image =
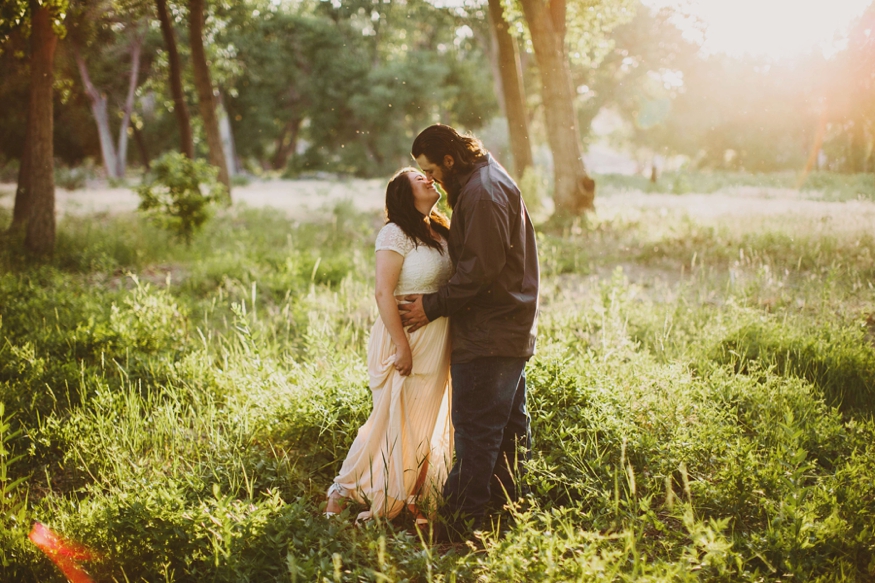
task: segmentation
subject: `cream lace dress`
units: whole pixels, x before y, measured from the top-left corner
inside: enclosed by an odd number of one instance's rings
[[[371,508],[358,516],[360,521],[376,516],[393,518],[409,503],[416,503],[423,512],[433,509],[451,464],[453,451],[450,413],[449,368],[450,362],[449,323],[447,318],[438,318],[408,336],[413,360],[412,374],[402,377],[394,367],[395,347],[382,320],[378,318],[372,329],[368,347],[368,368],[373,400],[373,410],[355,440],[331,488]],[[395,223],[386,223],[376,239],[376,250],[392,250],[405,257],[394,296],[432,293],[449,280],[453,271],[445,241],[443,254],[423,244],[415,245]],[[425,482],[419,493],[413,491],[425,460],[429,465]]]

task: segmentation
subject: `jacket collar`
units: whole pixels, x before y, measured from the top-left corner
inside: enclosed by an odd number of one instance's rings
[[[463,174],[460,174],[458,178],[460,188],[464,188],[467,184],[474,172],[487,165],[491,163],[492,159],[491,154],[487,153],[485,157],[480,161],[474,164],[471,170]]]

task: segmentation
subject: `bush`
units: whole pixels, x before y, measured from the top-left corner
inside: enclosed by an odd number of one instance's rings
[[[88,169],[81,167],[68,167],[56,165],[54,170],[55,178],[55,185],[69,191],[79,190],[85,188],[88,175]]]
[[[231,178],[231,185],[237,187],[241,187],[249,185],[251,181],[251,176],[247,174],[243,173],[236,173]]]
[[[861,328],[841,328],[823,324],[816,329],[804,330],[768,319],[749,321],[729,333],[709,355],[713,361],[730,364],[740,371],[746,371],[752,366],[772,366],[783,374],[804,378],[820,389],[827,402],[848,412],[875,413],[875,349],[865,340],[865,331]]]
[[[0,183],[14,183],[18,181],[19,167],[19,160],[11,160],[7,161],[0,158]]]
[[[519,187],[523,198],[531,216],[536,220],[541,218],[545,211],[545,201],[551,197],[550,188],[551,180],[543,168],[537,166],[533,166],[526,169],[524,174],[519,183]]]
[[[223,185],[217,181],[218,169],[201,160],[192,160],[180,153],[172,152],[162,156],[154,162],[151,168],[152,180],[139,187],[137,191],[141,199],[140,210],[145,212],[164,228],[168,229],[188,244],[210,216],[209,207],[211,203],[228,200],[229,194]]]
[[[801,190],[806,191],[821,191],[828,199],[847,200],[858,198],[870,200],[875,200],[875,175],[870,173],[862,174],[840,174],[829,172],[813,172],[807,176]]]

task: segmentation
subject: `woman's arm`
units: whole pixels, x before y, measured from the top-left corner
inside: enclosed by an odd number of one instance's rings
[[[404,257],[395,251],[389,250],[377,250],[376,255],[376,277],[375,296],[380,316],[396,347],[396,359],[394,365],[401,375],[406,376],[412,372],[412,355],[408,340],[403,328],[394,294],[400,275]]]

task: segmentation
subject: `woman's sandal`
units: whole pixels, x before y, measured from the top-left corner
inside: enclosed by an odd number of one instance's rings
[[[415,503],[412,503],[407,506],[408,509],[414,517],[415,526],[420,529],[427,527],[430,521],[426,516],[422,514]]]
[[[342,489],[336,484],[332,484],[327,493],[327,498],[326,509],[323,514],[328,518],[339,515],[345,507],[347,499]],[[333,510],[329,510],[329,507],[333,507]]]

